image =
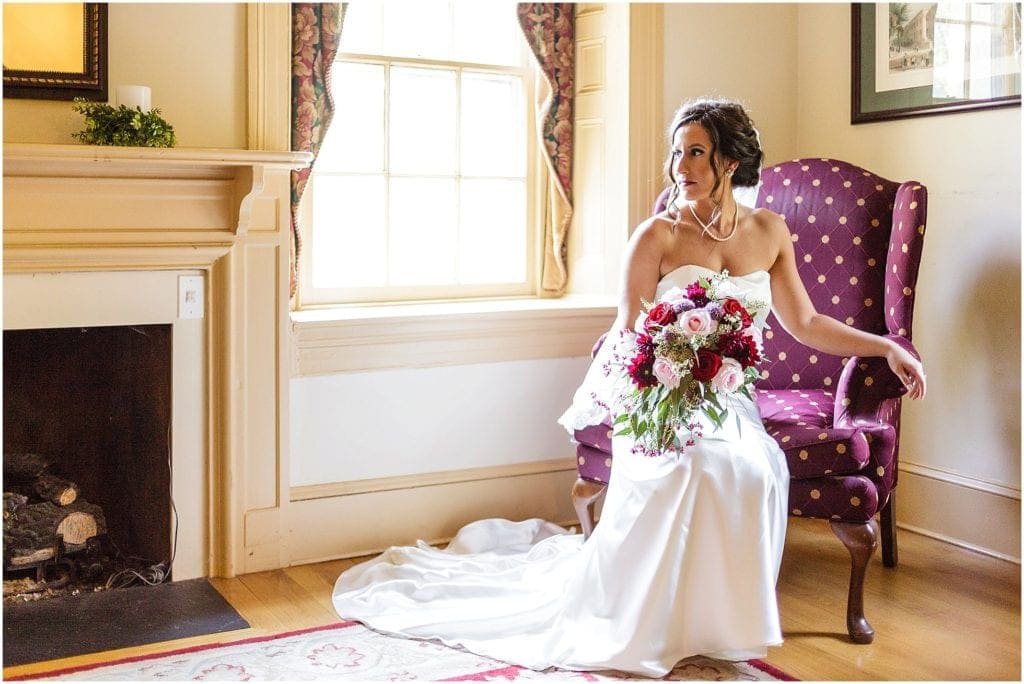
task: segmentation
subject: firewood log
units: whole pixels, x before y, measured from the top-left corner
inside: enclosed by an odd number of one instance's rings
[[[72,503],[78,498],[79,490],[76,484],[51,474],[43,473],[33,484],[33,488],[36,494],[45,501],[49,501],[60,506],[66,506]]]
[[[17,544],[22,548],[46,546],[54,535],[62,535],[65,544],[82,545],[90,538],[106,532],[105,519],[101,508],[81,499],[67,506],[58,506],[49,501],[23,506],[17,512],[18,523],[10,535],[17,538]]]

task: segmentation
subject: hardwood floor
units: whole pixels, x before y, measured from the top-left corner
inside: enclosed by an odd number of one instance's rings
[[[877,633],[873,645],[855,645],[847,641],[844,624],[849,562],[847,553],[823,521],[791,519],[779,584],[780,607],[786,644],[771,649],[766,661],[799,679],[812,680],[1021,680],[1020,566],[972,552],[905,531],[900,532],[900,567],[884,569],[877,552],[867,574],[865,603],[868,617]],[[119,658],[328,624],[338,620],[329,600],[335,577],[356,560],[341,560],[211,581],[253,627],[247,630],[5,669],[4,678]]]

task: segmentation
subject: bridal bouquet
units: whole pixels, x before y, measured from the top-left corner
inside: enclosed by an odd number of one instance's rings
[[[615,417],[616,434],[636,436],[635,451],[654,457],[670,450],[681,453],[701,435],[697,412],[703,413],[718,430],[729,413],[720,398],[736,393],[752,398],[751,389],[759,374],[755,367],[761,357],[761,331],[753,323],[753,316],[767,305],[763,302],[744,299],[728,278],[728,271],[706,278],[700,278],[685,288],[673,287],[654,304],[644,301],[645,310],[638,318],[633,331],[624,331],[605,370],[618,376]]]

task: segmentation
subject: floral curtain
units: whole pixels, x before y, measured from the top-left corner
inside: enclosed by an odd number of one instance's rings
[[[315,160],[332,119],[335,107],[329,88],[332,65],[337,52],[346,7],[346,3],[294,3],[292,7],[293,32],[292,37],[292,150],[312,152]],[[294,297],[302,245],[298,227],[299,205],[312,169],[312,165],[292,174],[291,195],[291,250],[290,295]]]
[[[573,211],[572,202],[573,115],[575,64],[575,6],[570,3],[519,3],[517,9],[520,25],[544,76],[544,84],[537,90],[537,128],[541,135],[542,151],[550,172],[545,194],[544,257],[541,276],[541,295],[558,296],[564,293],[567,281],[567,233]]]

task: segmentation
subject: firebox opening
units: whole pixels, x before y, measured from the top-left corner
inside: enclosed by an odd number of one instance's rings
[[[106,531],[86,544],[68,547],[66,560],[78,560],[77,576],[95,574],[97,559],[108,556],[118,558],[121,566],[141,568],[159,564],[168,569],[172,558],[171,443],[172,325],[57,328],[5,331],[3,335],[3,400],[5,465],[18,459],[15,455],[34,454],[46,464],[46,472],[79,488],[77,499],[101,508]],[[17,481],[5,469],[4,558],[6,579],[9,574],[7,491],[18,487],[29,505],[42,502],[38,487]]]

